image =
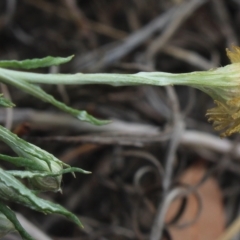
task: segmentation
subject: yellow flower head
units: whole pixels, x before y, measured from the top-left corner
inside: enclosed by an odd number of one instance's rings
[[[212,96],[215,101],[216,107],[208,110],[206,115],[207,115],[209,121],[213,122],[214,129],[218,131],[223,131],[223,133],[219,136],[224,137],[230,136],[232,133],[240,132],[240,80],[238,72],[240,73],[240,47],[233,46],[231,51],[226,49],[227,54],[232,64],[220,69],[224,69],[227,67],[232,70],[228,72],[231,83],[235,83],[234,85],[216,88],[216,95]],[[208,92],[209,96],[211,94]]]

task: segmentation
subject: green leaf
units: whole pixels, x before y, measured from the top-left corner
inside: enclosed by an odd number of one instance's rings
[[[15,228],[19,233],[24,240],[33,240],[35,239],[31,237],[25,230],[21,225],[16,216],[14,212],[8,207],[2,203],[0,201],[0,212],[2,212],[9,220],[10,221],[11,221]]]
[[[57,173],[42,172],[38,171],[30,171],[12,170],[8,170],[7,172],[11,174],[13,176],[19,178],[30,178],[41,177],[45,177],[52,176],[52,177],[61,175],[67,173],[80,172],[78,173],[90,174],[91,172],[83,170],[84,169],[76,168],[69,168],[65,169],[62,170]]]
[[[53,173],[45,172],[41,172],[33,171],[35,172],[29,171],[13,170],[8,170],[7,173],[8,173],[15,177],[23,179],[24,178],[30,178],[41,177],[56,176],[61,175],[61,172],[55,174]]]
[[[60,214],[66,217],[70,220],[77,224],[77,225],[82,227],[82,225],[78,218],[72,213],[67,210],[63,207],[62,206],[37,197],[34,193],[27,188],[18,180],[13,176],[7,172],[0,168],[0,199],[8,201],[11,201],[19,203],[38,211],[42,212],[46,214],[51,213],[55,213]]]
[[[75,56],[73,55],[65,58],[61,57],[53,57],[49,56],[41,59],[29,59],[21,61],[16,60],[12,60],[0,61],[0,67],[5,68],[25,69],[34,69],[44,67],[48,67],[50,66],[63,64],[68,62]]]
[[[62,178],[61,174],[68,172],[80,171],[83,173],[89,173],[81,169],[77,169],[72,168],[67,164],[64,163],[55,157],[51,154],[32,144],[25,141],[5,128],[0,125],[0,139],[10,146],[20,157],[12,157],[0,154],[0,159],[10,162],[20,167],[25,167],[27,170],[35,172],[36,171],[43,173],[42,176],[34,178],[34,176],[32,177],[30,182],[32,187],[37,190],[50,191],[60,191],[61,182]],[[66,167],[67,169],[62,171],[63,167]],[[48,173],[52,174],[54,175],[48,175]]]
[[[3,97],[3,94],[0,94],[0,106],[3,107],[10,108],[15,106],[16,105],[9,100]]]
[[[53,167],[55,163],[61,166],[69,167],[69,165],[64,163],[46,151],[32,144],[27,142],[20,138],[15,134],[0,125],[0,140],[1,140],[11,147],[19,156],[32,160],[32,162],[31,167],[29,164],[29,168],[39,170],[40,167],[43,167],[45,171],[50,171],[52,167]],[[8,161],[12,160],[9,157]],[[45,165],[47,164],[48,166]],[[35,168],[36,165],[36,169]]]
[[[17,231],[16,230],[14,226],[10,220],[0,211],[0,239],[7,234],[11,232]]]
[[[40,99],[53,105],[63,111],[67,113],[72,115],[80,120],[85,121],[91,123],[95,125],[101,125],[105,124],[110,123],[110,121],[102,120],[97,119],[90,115],[85,111],[74,109],[61,102],[56,100],[53,96],[48,94],[39,87],[37,86],[24,81],[25,80],[17,80],[13,78],[8,75],[4,75],[4,79],[6,84],[10,84]]]
[[[25,167],[27,169],[38,171],[45,171],[45,168],[41,165],[37,164],[33,164],[33,160],[27,158],[21,157],[13,157],[6,155],[0,154],[0,158],[1,160],[9,162],[15,165],[16,166],[21,167]]]

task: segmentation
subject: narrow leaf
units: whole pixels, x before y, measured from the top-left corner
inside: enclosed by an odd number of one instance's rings
[[[15,106],[16,105],[9,100],[3,97],[3,94],[0,94],[0,106],[3,107],[10,108]]]
[[[8,75],[5,75],[4,78],[5,78],[5,82],[6,84],[10,84],[40,99],[53,105],[63,111],[67,113],[72,115],[80,120],[85,121],[91,123],[95,125],[101,125],[105,124],[110,123],[110,121],[102,120],[97,119],[90,115],[85,111],[74,109],[68,106],[61,102],[56,100],[53,96],[48,94],[39,87],[37,86],[24,81],[25,80],[17,80],[13,78]]]
[[[0,203],[0,212],[2,212],[12,223],[21,236],[24,240],[34,240],[34,238],[29,235],[21,225],[16,216],[14,212],[8,207],[1,202]]]
[[[57,176],[62,174],[60,172],[56,174],[48,172],[39,172],[33,171],[35,172],[30,171],[12,170],[8,170],[7,173],[8,173],[15,177],[20,178],[31,178],[40,177]]]
[[[67,173],[80,172],[78,173],[90,174],[91,172],[83,170],[84,169],[76,168],[68,168],[63,170],[56,173],[47,172],[33,171],[25,171],[17,170],[8,170],[7,172],[13,176],[15,177],[22,178],[30,178],[41,177],[45,177],[52,176],[52,177],[61,175]]]
[[[10,220],[0,211],[0,239],[6,235],[7,234],[11,232],[17,231],[16,230],[14,226]]]
[[[21,61],[16,60],[12,60],[0,61],[0,67],[5,68],[25,69],[34,69],[44,67],[48,67],[50,66],[63,64],[68,62],[75,56],[73,55],[65,58],[61,57],[53,57],[49,56],[41,59],[29,59]]]
[[[0,140],[1,140],[7,144],[19,155],[32,160],[32,167],[29,166],[29,168],[37,170],[39,170],[39,167],[44,166],[45,166],[45,164],[41,164],[41,161],[44,161],[49,167],[51,170],[51,166],[52,162],[55,162],[63,166],[68,167],[70,167],[69,166],[58,159],[51,154],[36,146],[32,144],[27,142],[24,140],[20,138],[15,134],[0,125]],[[39,165],[37,164],[41,165],[36,168],[35,169],[35,165]],[[9,157],[8,161],[12,160]]]
[[[43,166],[42,168],[42,165],[35,164],[35,162],[33,165],[33,161],[30,159],[22,157],[13,157],[6,155],[0,154],[0,158],[1,160],[9,162],[15,165],[15,166],[22,167],[26,167],[24,168],[29,169],[37,171],[43,171],[45,170]]]
[[[45,214],[50,213],[55,213],[60,214],[66,217],[70,220],[77,224],[77,225],[82,227],[82,225],[78,218],[72,213],[67,210],[63,207],[62,206],[37,197],[34,193],[27,188],[18,180],[13,176],[7,172],[0,168],[0,197],[4,200],[16,202],[27,206],[35,210],[45,213]]]

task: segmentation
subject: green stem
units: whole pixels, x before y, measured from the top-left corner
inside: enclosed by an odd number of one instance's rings
[[[43,101],[47,102],[64,111],[83,121],[89,122],[96,125],[100,125],[109,123],[109,121],[99,120],[88,114],[87,111],[74,109],[55,99],[52,95],[48,94],[39,87],[33,84],[29,83],[27,79],[31,79],[31,75],[34,73],[20,72],[21,71],[8,70],[1,68],[0,69],[0,81],[4,82],[4,83],[12,85],[42,100]],[[35,74],[38,75],[45,76],[45,77],[49,75],[47,74]]]
[[[0,212],[2,212],[9,220],[14,226],[24,240],[34,240],[34,238],[28,234],[25,230],[21,225],[16,216],[14,212],[9,208],[1,202],[0,203]]]
[[[73,74],[44,74],[24,72],[0,68],[0,80],[7,82],[6,76],[11,76],[12,78],[26,81],[30,83],[58,84],[108,84],[116,86],[138,85],[142,84],[163,86],[170,85],[192,85],[196,87],[199,86],[203,87],[206,86],[235,86],[236,82],[231,81],[232,78],[240,78],[240,74],[238,70],[235,66],[237,64],[232,64],[215,70],[196,72],[176,74],[161,72],[142,72],[135,74],[117,74],[111,73],[107,74],[103,73],[91,74],[85,74],[81,73]]]

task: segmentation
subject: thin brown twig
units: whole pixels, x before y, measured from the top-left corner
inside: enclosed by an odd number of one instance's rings
[[[213,4],[213,8],[215,11],[219,21],[220,26],[221,25],[219,29],[220,29],[227,40],[227,46],[229,47],[234,44],[237,45],[238,45],[238,38],[234,30],[233,25],[231,22],[229,14],[223,1],[221,0],[213,0],[212,3]]]
[[[5,27],[10,24],[13,18],[16,8],[16,0],[6,0],[6,5],[5,12],[4,14],[0,16],[0,29],[4,27]]]
[[[174,16],[168,23],[165,27],[165,30],[159,36],[155,38],[151,44],[149,46],[146,53],[146,57],[149,62],[150,63],[154,57],[158,52],[169,40],[175,33],[179,27],[187,18],[191,16],[191,14],[195,11],[206,2],[208,1],[206,0],[191,0],[193,1],[188,1],[184,4],[180,5],[179,9]]]
[[[160,240],[163,233],[164,224],[164,220],[166,212],[165,206],[171,183],[172,179],[173,170],[176,151],[180,142],[181,136],[184,130],[184,124],[181,116],[179,103],[178,100],[177,96],[172,86],[167,86],[166,89],[171,102],[173,113],[173,132],[170,141],[168,150],[166,160],[165,172],[163,180],[163,196],[159,205],[155,219],[151,230],[150,239],[153,240]]]
[[[98,71],[103,68],[116,63],[120,59],[126,55],[137,47],[145,41],[155,33],[163,29],[167,22],[170,21],[180,8],[177,6],[160,15],[145,26],[133,33],[129,35],[120,42],[111,43],[110,45],[106,45],[87,54],[82,56],[77,56],[74,60],[74,71],[85,70]]]
[[[163,167],[156,157],[155,157],[151,154],[144,151],[138,150],[127,150],[122,153],[122,155],[126,157],[126,156],[142,158],[145,159],[150,162],[155,166],[158,171],[158,172],[162,178],[164,175],[164,171]]]
[[[59,6],[57,7],[52,5],[52,4],[45,1],[40,0],[36,1],[30,0],[23,0],[36,8],[37,8],[50,14],[53,14],[65,20],[77,21],[75,20],[77,19],[79,25],[81,21],[81,26],[86,26],[86,25],[82,23],[83,19],[82,17],[80,20],[78,16],[76,19],[76,13],[73,17],[64,7]],[[125,38],[126,34],[125,32],[103,24],[99,22],[96,22],[89,19],[84,18],[85,23],[87,22],[89,29],[93,31],[110,37],[116,39],[120,39]]]
[[[192,65],[204,70],[209,70],[209,69],[217,67],[216,65],[199,55],[198,53],[188,50],[182,48],[167,44],[162,51],[176,58],[184,61]]]

